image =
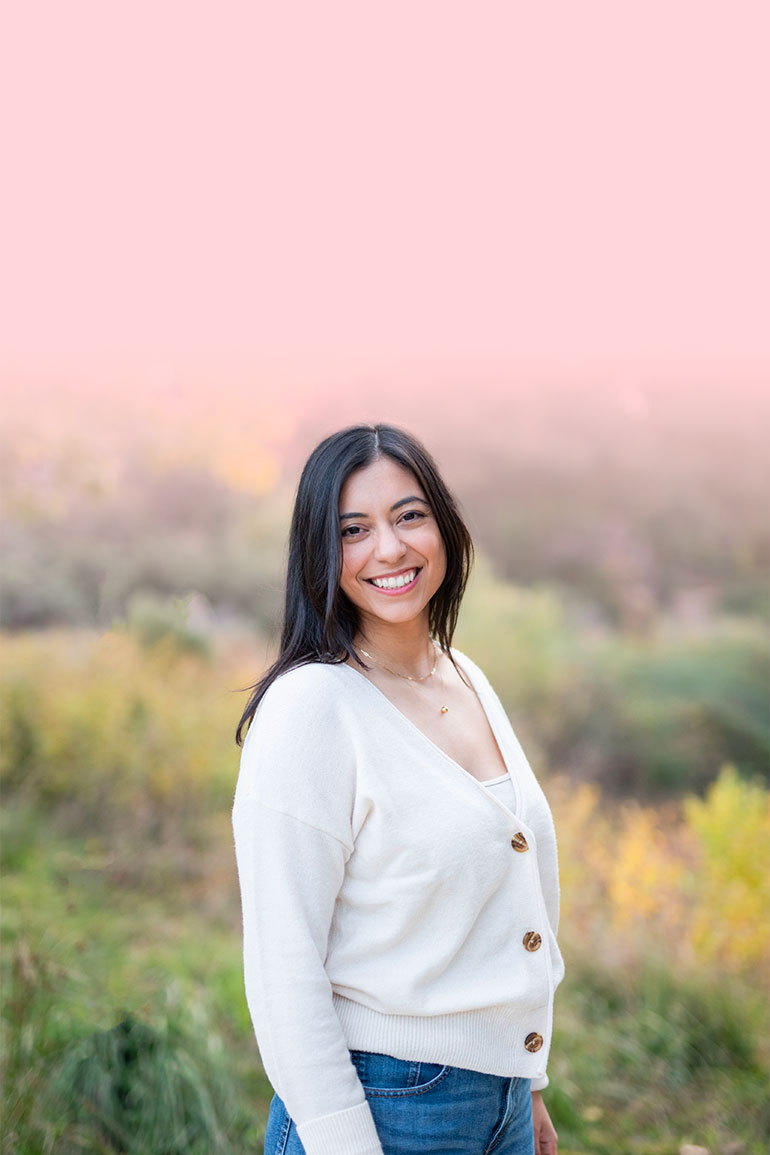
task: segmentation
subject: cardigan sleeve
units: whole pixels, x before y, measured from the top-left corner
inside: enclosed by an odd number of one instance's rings
[[[365,1096],[333,1005],[331,987],[324,965],[334,908],[352,846],[350,827],[350,789],[344,752],[335,747],[325,693],[307,693],[308,676],[291,678],[292,686],[275,683],[261,704],[244,748],[233,816],[236,854],[243,910],[244,970],[247,1000],[266,1074],[296,1125],[307,1155],[381,1155],[382,1150]],[[305,706],[299,714],[295,708],[301,700]]]

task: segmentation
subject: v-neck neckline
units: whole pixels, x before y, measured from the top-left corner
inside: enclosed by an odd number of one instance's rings
[[[510,809],[491,791],[486,788],[489,782],[495,780],[480,780],[457,761],[435,742],[382,691],[362,673],[347,663],[339,663],[340,668],[346,669],[370,688],[373,693],[433,750],[470,780],[480,787],[485,796],[493,799],[496,804],[510,813]],[[515,803],[515,814],[519,813],[521,806],[520,795],[516,778],[512,771],[512,762],[505,750],[507,746],[492,717],[482,688],[478,686],[472,671],[463,664],[464,655],[453,651],[458,668],[468,680],[481,706],[504,763],[512,785]]]

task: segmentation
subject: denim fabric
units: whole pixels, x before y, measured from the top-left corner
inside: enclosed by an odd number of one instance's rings
[[[351,1056],[364,1088],[385,1155],[535,1155],[529,1079],[498,1077],[460,1068],[428,1063],[406,1061],[368,1052],[352,1051]],[[304,1148],[280,1098],[276,1094],[271,1103],[265,1143],[265,1155],[303,1155]]]

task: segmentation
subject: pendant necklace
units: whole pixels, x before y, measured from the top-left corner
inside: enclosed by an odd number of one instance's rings
[[[433,643],[435,654],[434,662],[430,671],[425,675],[418,677],[400,673],[390,668],[382,661],[377,659],[361,646],[358,647],[361,653],[381,669],[390,674],[401,679],[416,683],[424,682],[431,678],[436,672],[441,651],[435,640]],[[440,708],[440,712],[443,716],[448,713],[449,707],[443,704]]]

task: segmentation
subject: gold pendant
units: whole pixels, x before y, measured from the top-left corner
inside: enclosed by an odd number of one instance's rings
[[[442,705],[440,709],[440,714],[444,714],[448,713],[449,707],[445,705]]]

